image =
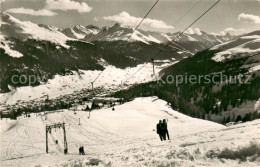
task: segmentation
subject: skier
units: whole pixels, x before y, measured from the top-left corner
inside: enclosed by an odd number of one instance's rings
[[[79,147],[79,155],[81,155],[82,151],[82,147]]]
[[[79,155],[85,155],[84,148],[82,145],[79,149]]]
[[[66,147],[64,150],[64,154],[67,154],[68,153],[68,149]]]
[[[167,136],[168,140],[170,140],[169,135],[168,129],[167,126],[167,122],[164,118],[163,120],[164,128],[165,128],[164,131],[165,135],[168,135]],[[166,140],[166,136],[165,137],[165,141]]]
[[[166,140],[166,125],[161,121],[160,127],[161,131],[161,135],[163,140]]]
[[[85,155],[84,147],[82,145],[82,155]]]
[[[157,133],[159,135],[161,142],[163,139],[162,130],[161,126],[162,122],[160,119],[159,122],[156,127]]]

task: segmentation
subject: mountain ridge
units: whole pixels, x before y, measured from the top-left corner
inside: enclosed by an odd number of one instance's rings
[[[77,39],[84,40],[89,42],[98,41],[96,40],[103,41],[126,40],[132,33],[134,29],[129,27],[120,25],[119,23],[115,23],[112,27],[104,27],[100,28],[97,26],[91,24],[86,26],[80,25],[76,25],[72,27],[58,28],[58,27],[42,24],[34,24],[40,27],[56,33],[61,33],[65,35],[69,39]],[[166,43],[172,40],[179,42],[199,41],[203,43],[207,46],[210,45],[214,45],[218,43],[222,43],[229,40],[230,40],[236,37],[229,34],[223,35],[217,35],[209,34],[203,31],[199,34],[195,33],[191,34],[192,33],[184,33],[182,37],[178,39],[175,39],[176,35],[181,32],[169,33],[155,32],[138,29],[131,37],[128,41],[140,41],[146,43],[154,42],[159,43]],[[32,22],[26,21],[20,21],[4,11],[1,15],[2,20],[14,26],[18,23],[22,23],[33,24]],[[5,30],[1,27],[1,31]],[[11,33],[7,35],[11,36]],[[16,27],[19,28],[19,26]]]

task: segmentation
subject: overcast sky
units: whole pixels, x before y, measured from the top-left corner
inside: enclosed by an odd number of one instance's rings
[[[41,23],[61,27],[71,27],[79,24],[84,25],[94,24],[100,27],[113,25],[117,22],[127,26],[135,27],[155,2],[157,0],[1,0],[1,10],[6,12],[21,20],[31,21],[35,23]],[[189,31],[197,32],[201,30],[211,33],[215,33],[217,34],[227,32],[234,34],[240,34],[256,30],[260,30],[260,0],[221,0],[219,4],[193,26]],[[182,30],[187,26],[217,1],[215,0],[160,0],[144,22],[141,27],[143,29],[153,31],[174,32]]]

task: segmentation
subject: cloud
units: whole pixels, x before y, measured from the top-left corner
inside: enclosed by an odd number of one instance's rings
[[[100,21],[99,20],[99,18],[97,17],[95,17],[92,19],[96,22]]]
[[[184,32],[187,34],[193,34],[202,35],[202,34],[199,28],[193,28],[195,29],[189,28]]]
[[[237,29],[230,27],[228,28],[223,29],[225,30],[220,31],[220,33],[211,33],[214,35],[219,35],[223,36],[227,34],[227,33],[236,34],[238,35],[239,34],[243,31],[245,31],[245,29]]]
[[[36,16],[53,16],[57,14],[57,13],[54,12],[46,9],[37,10],[26,8],[20,7],[22,8],[13,8],[6,10],[6,12],[20,14],[24,14]]]
[[[195,33],[198,35],[202,35],[202,34],[199,28],[195,28],[194,30],[194,34]]]
[[[260,24],[260,17],[255,15],[242,13],[238,16],[238,21],[239,21],[247,23],[251,23]]]
[[[92,6],[91,8],[87,3],[83,2],[78,2],[71,0],[46,0],[45,4],[45,8],[51,10],[60,10],[64,11],[75,10],[79,12],[80,13],[86,13],[91,11],[92,10]]]
[[[79,12],[79,13],[83,13],[90,12],[92,9],[92,7],[88,6],[88,4],[84,2],[78,2],[71,0],[46,0],[45,3],[45,5],[43,9],[35,10],[34,9],[19,7],[21,8],[12,8],[5,11],[7,12],[20,14],[24,14],[36,16],[53,16],[57,14],[57,13],[53,11],[57,10],[61,10],[64,11],[75,10]],[[6,0],[0,0],[0,1],[4,2]]]
[[[244,31],[244,29],[235,29],[231,27],[230,28],[226,28],[222,31],[227,32],[235,32]]]
[[[226,35],[226,32],[222,31],[220,33],[216,33],[212,32],[211,34],[214,35],[219,36],[217,35],[224,36]]]
[[[185,32],[185,33],[190,34],[194,34],[194,32],[192,28],[188,28]]]
[[[142,18],[132,16],[128,13],[124,11],[116,15],[111,16],[107,16],[103,17],[103,19],[109,21],[113,21],[121,24],[126,26],[135,27],[141,22]],[[166,24],[166,23],[160,20],[158,20],[146,18],[142,23],[140,26],[141,29],[154,31],[158,31],[162,30],[169,31],[174,29],[174,27]]]

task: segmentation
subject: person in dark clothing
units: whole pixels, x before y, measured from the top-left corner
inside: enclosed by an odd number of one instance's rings
[[[64,150],[64,154],[67,154],[68,153],[68,149],[66,147]]]
[[[82,153],[82,147],[79,147],[79,155],[83,154]]]
[[[167,123],[165,119],[163,119],[164,129],[165,141],[166,139],[166,134],[168,139],[169,140],[170,140],[169,135],[168,128],[167,127]]]
[[[84,147],[82,145],[82,155],[85,155]]]
[[[166,140],[166,129],[165,131],[166,127],[165,125],[162,121],[160,125],[162,138],[164,140]]]
[[[79,149],[79,155],[85,155],[84,148],[82,145]]]
[[[159,122],[156,127],[157,134],[159,135],[161,142],[163,139],[162,131],[163,133],[161,126],[162,122],[160,119]]]

